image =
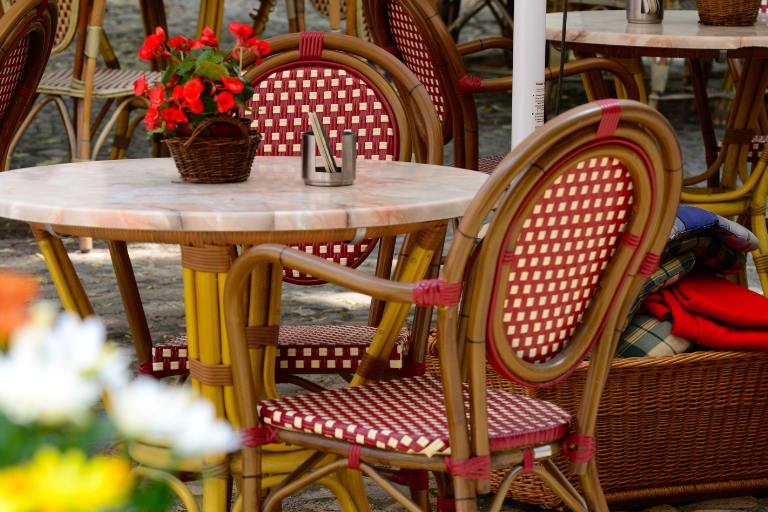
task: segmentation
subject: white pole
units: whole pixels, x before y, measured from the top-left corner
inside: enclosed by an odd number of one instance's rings
[[[512,116],[512,147],[514,147],[544,122],[544,80],[546,35],[545,31],[546,19],[546,0],[516,0],[514,7]]]

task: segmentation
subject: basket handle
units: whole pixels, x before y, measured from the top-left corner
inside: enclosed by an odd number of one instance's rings
[[[213,124],[222,122],[236,125],[241,129],[243,137],[247,137],[249,133],[249,128],[242,122],[236,118],[228,116],[215,116],[206,119],[195,129],[183,145],[186,148],[201,134],[204,129]]]

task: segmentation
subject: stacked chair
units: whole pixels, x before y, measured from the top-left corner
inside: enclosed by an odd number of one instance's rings
[[[478,158],[478,119],[474,96],[481,93],[511,90],[512,77],[483,79],[469,74],[462,59],[466,56],[489,49],[512,51],[512,40],[504,37],[492,37],[456,44],[439,15],[427,0],[367,0],[363,5],[365,17],[369,22],[373,41],[399,57],[427,88],[440,118],[445,143],[453,140],[454,166],[491,172],[501,159],[502,155]],[[637,84],[631,72],[614,60],[601,58],[589,58],[566,64],[564,76],[603,71],[613,74],[621,84],[628,99],[639,99]],[[559,77],[559,69],[549,68],[545,70],[545,79],[550,80]],[[593,99],[603,99],[607,92],[603,86]]]
[[[304,33],[279,36],[269,40],[272,51],[264,61],[247,69],[246,76],[254,82],[254,109],[245,113],[265,136],[258,151],[263,155],[300,155],[301,132],[309,130],[305,112],[309,108],[333,114],[334,122],[330,135],[332,147],[338,147],[343,129],[354,129],[358,135],[358,146],[365,158],[417,161],[438,164],[442,162],[442,143],[438,121],[426,91],[405,66],[381,48],[346,35],[329,33]],[[353,379],[361,382],[388,365],[400,369],[399,375],[424,372],[423,365],[407,365],[409,336],[399,323],[384,319],[382,329],[371,326],[280,326],[275,344],[254,349],[269,368],[264,375],[270,393],[276,394],[275,381],[283,380],[318,389],[295,374],[342,373],[353,374]],[[210,361],[198,350],[199,339],[193,335],[153,346],[135,338],[137,354],[156,353],[154,361],[144,360],[142,370],[158,376],[168,375],[170,362],[185,374],[188,366],[193,383],[220,408],[220,412],[238,423],[231,377],[212,379],[195,370],[201,366],[215,364],[231,376],[231,358]],[[154,471],[166,469],[199,472],[217,489],[205,506],[222,506],[228,491],[225,475],[241,473],[239,456],[228,464],[218,461],[215,465],[216,471],[198,461],[185,461],[174,465],[164,449],[137,444],[132,453],[141,465]],[[332,265],[354,268],[365,258],[376,241],[365,240],[355,243],[333,241],[305,244],[299,247],[302,253],[330,259]],[[269,482],[279,481],[278,476],[291,472],[308,457],[308,452],[283,447],[265,458],[265,471],[273,475]],[[439,248],[444,232],[407,240],[404,245],[406,253],[427,255],[419,260],[428,262]],[[297,269],[281,271],[273,280],[312,285],[324,282],[325,277]],[[380,245],[378,274],[389,277],[395,240],[383,240]],[[341,498],[344,507],[350,506],[351,499],[362,500],[360,492],[348,494],[335,476],[323,481]],[[430,269],[399,266],[393,273],[401,280],[417,279]],[[386,354],[366,352],[370,342],[388,343]],[[192,497],[176,480],[174,486],[189,507],[193,504]],[[322,354],[341,352],[347,357],[345,366]],[[414,492],[422,502],[427,497],[423,486],[414,486]],[[188,251],[183,247],[182,258],[188,261]],[[355,483],[341,477],[347,486]],[[133,278],[127,272],[123,279]],[[221,354],[229,354],[225,346]],[[423,347],[413,353],[423,353]]]
[[[45,0],[20,0],[13,5],[2,6],[0,21],[0,162],[4,162],[9,154],[9,144],[31,106],[34,98],[34,90],[42,76],[55,39],[54,35],[57,19],[56,3]]]
[[[282,499],[321,478],[348,469],[368,476],[410,512],[422,509],[386,480],[382,467],[432,471],[437,475],[443,510],[476,511],[476,493],[488,491],[491,470],[508,469],[490,509],[499,510],[509,485],[522,474],[535,474],[573,510],[608,510],[595,469],[594,429],[598,406],[619,337],[638,292],[656,269],[674,219],[681,184],[681,156],[674,132],[665,119],[651,108],[633,101],[606,100],[571,109],[532,134],[503,160],[465,212],[449,250],[441,277],[412,284],[375,278],[280,245],[262,245],[245,252],[231,268],[224,297],[238,419],[244,437],[242,488],[244,510],[274,510]],[[279,399],[266,390],[246,338],[246,330],[268,324],[250,319],[244,297],[254,271],[280,272],[284,265],[392,303],[437,306],[441,377],[419,376]],[[502,376],[530,386],[545,387],[564,381],[588,355],[590,364],[581,402],[574,418],[551,402],[486,388],[486,362]],[[318,451],[282,483],[274,484],[261,462],[276,441]],[[561,452],[569,458],[585,493],[581,497],[551,460]],[[266,478],[272,491],[264,500],[261,481]]]

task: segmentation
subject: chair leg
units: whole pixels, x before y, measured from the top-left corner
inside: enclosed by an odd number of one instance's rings
[[[596,464],[593,458],[587,465],[585,473],[580,476],[581,485],[590,511],[601,512],[608,512],[609,508],[599,480]]]

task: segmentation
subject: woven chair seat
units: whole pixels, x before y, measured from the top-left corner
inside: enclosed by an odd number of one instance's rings
[[[95,72],[93,97],[99,99],[116,98],[133,95],[133,83],[142,76],[146,74],[147,82],[151,84],[161,80],[161,73],[130,69],[119,69],[97,68]],[[56,71],[45,72],[38,88],[39,93],[79,98],[83,98],[86,93],[82,83],[72,80],[72,69],[64,69]]]
[[[442,385],[437,377],[426,375],[417,377],[383,381],[360,387],[337,389],[259,402],[259,416],[263,422],[280,429],[318,434],[324,437],[376,448],[430,456],[451,454]],[[498,390],[488,389],[488,421],[490,448],[495,451],[556,441],[568,434],[571,416],[561,408],[549,402]],[[469,417],[468,391],[465,385],[465,408]]]
[[[277,374],[321,374],[354,373],[367,349],[373,340],[377,328],[366,326],[342,325],[322,325],[318,326],[281,326],[278,342]],[[146,372],[158,377],[188,374],[187,345],[186,335],[180,335],[152,346],[152,370]],[[406,328],[402,329],[388,361],[389,369],[395,372],[402,369],[411,339]]]

